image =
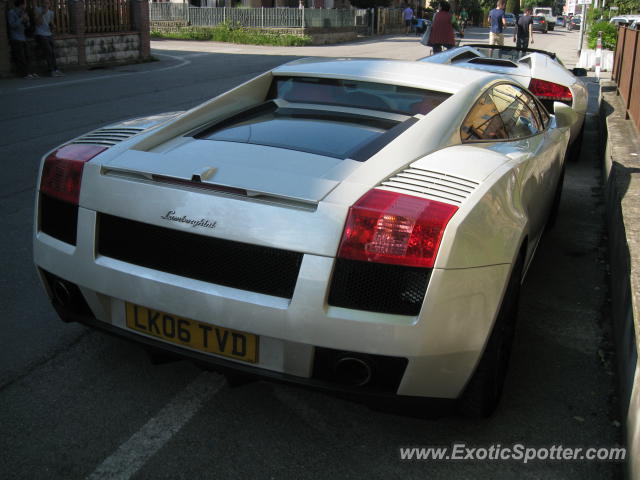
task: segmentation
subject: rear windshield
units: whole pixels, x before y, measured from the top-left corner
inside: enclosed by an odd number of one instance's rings
[[[349,157],[360,148],[383,134],[398,124],[398,122],[345,114],[329,114],[318,111],[284,108],[278,108],[275,103],[269,102],[263,106],[233,118],[197,135],[201,139],[245,143],[291,149],[344,159]]]
[[[276,77],[271,94],[271,98],[278,98],[291,102],[321,104],[370,109],[409,115],[420,114],[427,114],[448,98],[451,94],[441,92],[401,86],[351,80],[298,77]]]

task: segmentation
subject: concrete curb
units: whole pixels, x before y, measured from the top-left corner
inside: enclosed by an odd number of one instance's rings
[[[640,479],[640,364],[637,359],[640,346],[640,136],[630,120],[626,119],[626,110],[621,99],[617,94],[615,82],[606,81],[601,83],[600,112],[604,150],[603,164],[605,184],[606,218],[609,240],[609,250],[611,273],[612,317],[616,349],[623,418],[627,418],[625,424],[627,452],[627,477],[633,479]]]

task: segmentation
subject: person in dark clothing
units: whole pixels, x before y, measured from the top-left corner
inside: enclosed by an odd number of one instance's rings
[[[516,48],[524,50],[528,48],[529,43],[534,43],[533,36],[533,26],[532,10],[531,8],[527,8],[524,15],[520,16],[517,21],[513,39],[516,44]]]
[[[15,7],[7,12],[7,18],[9,30],[9,37],[11,48],[12,57],[17,68],[19,75],[30,79],[38,76],[30,70],[31,69],[27,45],[27,39],[24,31],[30,26],[30,20],[26,10],[26,0],[16,0]]]
[[[429,38],[429,46],[431,46],[434,54],[440,53],[443,48],[449,49],[455,47],[455,40],[454,29],[460,31],[457,22],[456,17],[450,13],[450,4],[444,0],[440,1],[438,13],[434,14],[431,31]]]
[[[35,20],[36,26],[35,33],[35,37],[39,47],[45,58],[50,76],[63,76],[62,72],[57,67],[52,30],[54,14],[50,7],[50,0],[42,0],[41,6],[35,9]]]

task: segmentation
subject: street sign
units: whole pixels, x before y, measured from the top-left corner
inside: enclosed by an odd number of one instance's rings
[[[578,5],[590,5],[592,4],[592,0],[578,0]]]

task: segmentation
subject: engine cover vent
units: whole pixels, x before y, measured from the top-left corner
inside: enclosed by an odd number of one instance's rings
[[[410,167],[390,177],[388,180],[382,182],[380,188],[387,190],[414,195],[438,201],[459,205],[467,198],[468,198],[479,184],[477,182],[459,177],[417,168]]]
[[[124,128],[104,128],[93,131],[75,140],[70,143],[77,144],[94,144],[112,146],[137,134],[145,130],[142,128],[130,128],[126,127]]]

